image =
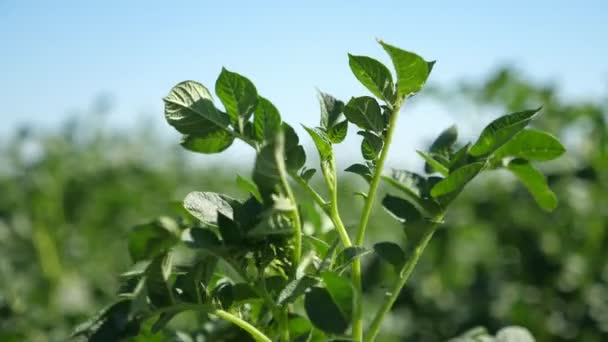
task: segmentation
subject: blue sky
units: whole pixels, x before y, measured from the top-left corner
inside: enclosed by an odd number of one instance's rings
[[[608,1],[429,1],[425,2],[399,1],[163,1],[48,1],[0,0],[0,114],[3,120],[0,136],[5,135],[21,123],[34,123],[41,127],[57,125],[71,110],[88,107],[95,96],[104,93],[112,94],[116,105],[110,120],[118,126],[128,127],[144,114],[163,126],[161,99],[174,84],[185,79],[195,79],[212,88],[222,66],[245,75],[254,81],[260,93],[274,102],[287,120],[314,125],[318,117],[315,87],[345,99],[365,92],[350,73],[346,53],[367,54],[388,62],[375,37],[438,61],[431,80],[445,85],[455,80],[480,78],[499,65],[511,63],[537,80],[559,82],[567,96],[597,96],[606,93],[608,74]],[[430,124],[443,120],[447,127],[453,120],[449,115],[425,106],[417,106],[400,124],[404,132],[401,142],[413,142],[440,129]]]

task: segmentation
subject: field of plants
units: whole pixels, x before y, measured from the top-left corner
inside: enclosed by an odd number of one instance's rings
[[[180,144],[157,138],[158,132],[143,123],[137,131],[117,132],[105,125],[102,114],[75,118],[58,129],[45,131],[24,129],[0,140],[0,341],[128,340],[133,341],[312,341],[339,340],[420,341],[494,341],[515,341],[501,338],[501,329],[510,326],[526,327],[537,341],[608,341],[608,100],[564,99],[557,84],[536,84],[514,70],[500,69],[479,82],[423,90],[420,94],[450,108],[457,121],[441,123],[441,128],[483,122],[482,128],[500,115],[543,106],[538,115],[531,110],[525,145],[547,140],[544,131],[560,139],[568,152],[516,152],[516,138],[504,149],[481,140],[465,146],[451,128],[426,146],[399,147],[421,150],[426,162],[425,190],[403,201],[413,180],[385,169],[383,180],[374,168],[382,168],[392,133],[391,124],[412,83],[402,78],[401,50],[384,44],[397,69],[395,81],[372,58],[350,55],[350,67],[358,80],[385,104],[380,107],[370,95],[340,101],[322,93],[320,128],[307,128],[309,136],[293,137],[270,102],[261,96],[247,97],[254,85],[240,75],[223,69],[214,89],[226,112],[210,121],[230,127],[230,135],[217,128],[195,133],[198,123],[175,106],[194,92],[206,99],[198,84],[178,84],[165,100],[166,121],[185,136]],[[221,152],[228,157],[234,138],[252,146],[256,164],[229,168],[205,163],[206,153]],[[331,146],[358,129],[362,139],[361,164],[335,166]],[[425,61],[423,81],[411,93],[419,91],[434,65]],[[188,109],[210,110],[208,101],[195,101]],[[560,156],[531,170],[526,159],[544,161]],[[483,169],[491,169],[463,187]],[[306,155],[322,164],[305,163]],[[509,153],[518,158],[498,162]],[[468,168],[478,168],[467,174],[456,171]]]

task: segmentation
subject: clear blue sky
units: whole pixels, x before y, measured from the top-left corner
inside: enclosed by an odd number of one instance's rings
[[[561,82],[567,96],[595,96],[606,92],[608,74],[608,1],[426,1],[423,6],[421,1],[158,1],[48,1],[0,0],[0,95],[2,124],[0,136],[12,131],[17,123],[30,122],[45,126],[59,122],[70,110],[87,107],[99,93],[113,93],[116,105],[113,122],[131,124],[143,113],[147,113],[162,125],[162,98],[174,84],[185,79],[195,79],[212,87],[222,66],[246,75],[255,82],[260,93],[272,100],[288,120],[314,125],[318,117],[315,87],[345,99],[353,95],[363,94],[364,90],[351,75],[347,63],[346,53],[367,54],[388,62],[374,38],[379,37],[393,44],[416,52],[428,59],[438,59],[431,81],[443,83],[465,78],[474,79],[486,74],[498,65],[510,62],[536,79]],[[436,117],[449,120],[438,114],[420,112],[422,105],[413,115],[424,128]],[[412,123],[402,122],[405,131],[414,135],[432,131],[411,129]]]

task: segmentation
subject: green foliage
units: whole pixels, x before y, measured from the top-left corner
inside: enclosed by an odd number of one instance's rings
[[[207,88],[191,80],[178,84],[165,99],[165,115],[168,122],[184,135],[182,146],[195,152],[214,153],[225,150],[237,138],[254,148],[256,155],[251,182],[237,176],[237,184],[251,197],[244,201],[214,192],[189,192],[182,205],[194,222],[163,221],[137,227],[130,233],[129,248],[133,261],[148,263],[140,277],[145,283],[145,291],[128,291],[131,297],[145,304],[139,309],[145,317],[158,317],[151,330],[159,331],[182,310],[191,309],[222,318],[238,326],[259,341],[290,341],[290,334],[313,337],[313,326],[328,337],[346,335],[356,341],[375,340],[385,315],[391,308],[452,201],[482,171],[505,167],[519,177],[544,209],[553,209],[556,202],[542,174],[529,165],[529,161],[544,161],[559,157],[565,150],[556,138],[541,131],[523,130],[538,110],[515,113],[496,119],[483,130],[477,142],[457,149],[457,130],[453,125],[441,133],[426,152],[418,151],[426,162],[426,171],[443,175],[425,177],[409,171],[397,171],[385,180],[398,189],[403,197],[387,194],[382,201],[384,208],[401,223],[414,244],[408,253],[395,243],[387,241],[375,243],[373,251],[394,268],[399,278],[363,336],[361,258],[372,251],[361,244],[394,130],[395,120],[406,98],[420,91],[427,79],[434,62],[427,62],[419,56],[380,41],[393,62],[397,77],[396,85],[388,68],[373,58],[349,54],[349,63],[355,77],[375,96],[386,103],[382,106],[371,96],[353,97],[346,105],[328,94],[320,93],[321,114],[320,127],[303,126],[317,149],[320,166],[331,199],[327,202],[307,183],[315,172],[305,168],[306,156],[295,131],[281,120],[279,112],[270,101],[260,96],[252,82],[239,74],[223,69],[216,83],[216,92],[227,113],[216,108]],[[344,140],[348,132],[348,121],[361,129],[361,153],[366,164],[356,163],[345,170],[363,176],[369,185],[357,239],[354,246],[339,214],[337,180],[333,145]],[[309,237],[311,244],[303,245],[303,213],[289,181],[289,176],[297,181],[321,210],[329,216],[342,246],[317,233]],[[205,257],[220,260],[230,267],[219,269],[213,277],[202,276],[206,269],[198,261]],[[172,262],[181,244],[195,251],[189,262],[177,265]],[[305,311],[308,319],[297,317],[297,332],[291,332],[290,312]],[[78,331],[89,336],[93,328]],[[414,231],[426,225],[424,233]]]
[[[349,55],[349,63],[356,78],[382,103],[369,96],[353,97],[347,104],[320,92],[321,116],[319,127],[304,127],[319,154],[321,175],[327,188],[317,193],[314,168],[306,168],[306,154],[295,130],[282,121],[278,109],[256,91],[254,84],[243,76],[223,69],[214,89],[224,109],[217,108],[207,88],[191,80],[176,85],[165,99],[165,118],[182,135],[182,147],[196,152],[213,153],[224,151],[236,138],[251,147],[256,156],[250,179],[219,172],[193,169],[187,175],[176,173],[167,186],[155,179],[138,187],[141,191],[119,203],[106,205],[95,228],[99,230],[131,224],[135,226],[121,240],[111,230],[103,241],[120,240],[129,248],[110,250],[103,246],[91,265],[78,265],[78,269],[93,269],[116,250],[123,251],[117,259],[126,261],[103,275],[127,268],[127,251],[133,264],[120,278],[118,301],[75,330],[75,335],[90,340],[116,340],[136,335],[135,340],[171,340],[264,341],[387,340],[402,330],[379,330],[386,316],[409,312],[398,321],[415,322],[419,330],[406,327],[414,340],[446,339],[479,322],[467,313],[485,303],[465,302],[456,293],[446,297],[436,291],[451,291],[440,282],[458,283],[475,271],[460,272],[460,265],[491,239],[472,244],[463,244],[464,237],[451,230],[437,230],[442,222],[460,222],[449,215],[463,203],[454,199],[469,196],[465,188],[484,185],[475,181],[476,177],[502,168],[516,175],[543,209],[553,210],[558,202],[550,189],[551,177],[547,178],[530,163],[555,159],[566,151],[556,138],[538,129],[525,129],[537,111],[520,112],[499,118],[485,128],[476,143],[459,142],[455,125],[443,131],[421,155],[427,163],[426,175],[397,169],[389,176],[382,173],[393,134],[394,121],[407,97],[421,91],[434,64],[416,55],[381,42],[395,66],[396,82],[386,67],[371,57]],[[333,147],[347,137],[349,122],[360,128],[362,160],[345,169],[366,179],[368,188],[360,190],[342,181],[335,164]],[[365,211],[374,209],[374,197],[381,179],[389,186],[381,202],[391,216],[373,215],[366,241],[350,240],[353,234],[341,221],[366,225]],[[174,197],[177,187],[184,202],[144,211],[129,207],[158,198],[162,201]],[[414,288],[402,291],[434,232],[438,241],[427,246],[432,258],[421,258],[423,272],[411,279]],[[478,332],[465,337],[513,341],[524,335],[509,328],[493,337]],[[480,219],[507,210],[522,210],[520,205],[500,204],[491,211],[475,209]],[[449,306],[451,314],[440,323],[422,320],[429,311],[440,311]],[[496,219],[484,223],[479,236],[501,232],[503,221]],[[65,215],[80,215],[81,193],[76,193]],[[52,283],[54,266],[49,258],[39,257],[49,277],[42,283]],[[125,208],[132,210],[129,219],[108,220]],[[481,321],[494,329],[511,321],[506,318],[499,321]],[[48,237],[36,242],[42,256],[48,249]],[[479,260],[493,262],[500,251],[496,248]],[[357,209],[362,200],[351,195],[356,191],[363,195],[364,209],[361,219]],[[136,170],[132,176],[113,182],[142,181]],[[92,305],[110,301],[112,285],[109,291]],[[139,216],[160,216],[155,220],[142,224]],[[91,276],[94,282],[105,289],[106,283]],[[44,199],[39,203],[64,202],[63,193],[60,201]],[[495,190],[475,192],[481,198]],[[66,234],[51,240],[61,244]],[[466,288],[477,289],[480,285],[465,283]],[[96,220],[71,223],[85,226]],[[536,239],[517,242],[536,245]],[[174,170],[189,170],[182,163]],[[511,279],[526,281],[524,274]],[[8,193],[15,197],[18,189],[14,188]],[[413,315],[403,305],[416,309]],[[533,333],[542,333],[535,324]],[[428,304],[429,295],[437,302]],[[82,313],[71,320],[82,320]],[[71,191],[81,190],[79,183]],[[154,188],[170,189],[164,193]]]

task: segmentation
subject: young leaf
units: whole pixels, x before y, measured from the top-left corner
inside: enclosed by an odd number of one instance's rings
[[[309,319],[315,327],[325,332],[333,334],[341,334],[348,328],[350,317],[346,317],[335,302],[327,289],[319,287],[312,287],[305,297],[304,306]]]
[[[158,222],[152,222],[145,224],[135,226],[129,234],[128,245],[128,249],[133,262],[135,262],[156,257],[164,252],[178,241],[178,231],[169,229]]]
[[[361,152],[364,159],[369,160],[376,160],[381,151],[383,147],[383,139],[374,134],[366,131],[362,131],[357,133],[364,137],[361,144]]]
[[[255,111],[253,126],[253,132],[255,140],[261,143],[270,141],[274,139],[281,126],[281,119],[278,109],[268,100],[260,96]]]
[[[332,148],[331,143],[325,134],[320,129],[316,128],[310,128],[303,125],[304,129],[308,132],[316,146],[321,160],[327,160],[331,158],[332,154]]]
[[[513,173],[525,186],[532,195],[541,208],[547,211],[553,211],[557,206],[557,199],[555,195],[548,186],[544,175],[530,164],[528,161],[520,159],[515,159],[508,164],[507,169]]]
[[[423,58],[413,53],[401,49],[385,43],[382,41],[379,42],[390,57],[393,63],[397,76],[397,94],[399,98],[403,98],[412,94],[416,93],[422,89],[429,75],[428,64]]]
[[[221,246],[221,243],[216,234],[212,231],[208,229],[200,228],[188,228],[182,235],[182,241],[188,246],[192,248],[209,249],[215,249]]]
[[[451,173],[450,175],[439,182],[431,189],[431,194],[434,198],[454,192],[458,192],[462,190],[466,184],[476,176],[480,172],[484,165],[485,164],[481,162],[477,162],[465,166],[458,169]]]
[[[310,276],[302,276],[304,277],[289,282],[286,286],[281,292],[278,297],[277,304],[281,305],[288,304],[293,302],[299,297],[303,295],[307,290],[316,285],[319,281],[315,278]]]
[[[237,223],[232,220],[224,215],[220,212],[218,215],[218,228],[223,241],[227,244],[237,244],[243,239],[243,235]]]
[[[375,96],[386,101],[391,104],[394,100],[394,86],[391,73],[387,67],[380,62],[370,57],[364,56],[359,56],[348,54],[350,68],[357,79]]]
[[[172,293],[167,283],[172,266],[171,261],[171,257],[168,255],[160,255],[152,260],[152,261],[146,270],[146,278],[145,283],[149,300],[151,304],[158,308],[171,305],[173,302],[173,298]]]
[[[412,204],[410,202],[398,197],[390,195],[386,195],[382,202],[383,207],[394,217],[401,222],[411,222],[416,221],[422,218],[422,216],[418,209]]]
[[[321,116],[320,125],[323,129],[328,130],[336,124],[342,113],[344,109],[344,103],[330,95],[319,91],[319,96]]]
[[[300,176],[307,182],[313,177],[316,172],[316,169],[304,169]]]
[[[184,200],[183,204],[185,209],[202,222],[210,224],[217,224],[218,212],[229,218],[233,218],[233,209],[231,204],[235,203],[236,201],[228,196],[210,192],[200,192],[196,191],[188,194]]]
[[[441,132],[439,136],[434,140],[429,149],[429,152],[434,153],[441,152],[439,151],[447,150],[456,142],[458,135],[457,126],[453,125]]]
[[[393,266],[397,272],[400,272],[403,266],[406,261],[406,257],[405,253],[399,245],[395,243],[386,241],[384,242],[376,243],[373,247],[375,253],[383,260],[387,262]]]
[[[184,81],[173,87],[167,96],[163,99],[165,103],[165,117],[168,123],[181,133],[188,134],[196,134],[203,135],[209,131],[214,131],[219,128],[227,130],[230,120],[228,116],[220,111],[214,106],[212,97],[207,88],[198,82],[190,81]]]
[[[103,309],[91,319],[79,325],[72,334],[72,337],[85,336],[87,341],[94,342],[117,341],[133,336],[137,335],[140,329],[140,321],[134,318],[131,312],[132,300],[122,300],[111,305]]]
[[[256,184],[251,181],[247,179],[246,179],[239,175],[237,175],[236,182],[239,187],[244,191],[254,196],[259,202],[263,201],[260,193]]]
[[[348,120],[344,120],[332,126],[327,130],[327,137],[332,143],[337,144],[343,141],[345,138],[347,134],[348,130]]]
[[[515,157],[533,161],[546,161],[558,158],[566,151],[563,145],[553,136],[545,132],[534,130],[522,130],[506,143],[494,152],[492,158],[497,159],[501,159],[507,157]]]
[[[253,83],[248,78],[223,68],[215,84],[215,92],[223,104],[229,116],[234,127],[240,128],[240,123],[248,121],[256,106],[258,99],[257,91]]]
[[[448,176],[449,172],[449,169],[441,163],[432,157],[427,154],[423,152],[418,150],[417,152],[428,164],[431,168],[437,172],[438,172],[444,176]]]
[[[286,166],[289,172],[295,172],[300,169],[305,165],[306,159],[306,155],[303,147],[299,143],[299,138],[292,127],[286,123],[282,123],[282,128],[284,136],[285,149]]]
[[[348,318],[352,317],[353,297],[353,290],[351,281],[334,272],[324,272],[322,275],[323,283],[334,301],[344,316]]]
[[[265,202],[270,201],[270,195],[275,192],[275,188],[280,182],[280,175],[277,163],[275,142],[264,146],[256,156],[255,164],[252,179],[257,186]]]
[[[190,151],[207,154],[219,153],[231,146],[234,140],[234,135],[229,131],[222,129],[217,129],[215,130],[208,131],[202,134],[191,134],[183,135],[180,144],[181,146]]]
[[[432,218],[438,213],[439,209],[438,205],[430,196],[429,181],[425,178],[415,173],[403,170],[393,170],[392,177],[383,176],[382,178],[390,184],[402,192],[402,194],[409,203],[426,218]]]
[[[346,172],[353,173],[359,175],[365,179],[368,183],[371,181],[372,177],[372,173],[368,166],[367,166],[363,164],[358,164],[358,163],[350,166],[346,169],[345,170]]]
[[[382,115],[380,106],[374,98],[367,96],[363,96],[361,97],[354,97],[349,101],[344,109],[344,114],[348,120],[363,130],[369,130],[380,134],[384,130],[385,124],[384,119]]]
[[[535,109],[509,114],[496,119],[483,129],[477,141],[471,147],[469,151],[470,154],[475,157],[485,155],[493,152],[509,140],[516,134],[527,126],[529,122],[533,119],[535,115],[542,107]]]

